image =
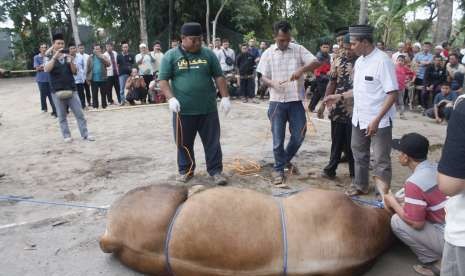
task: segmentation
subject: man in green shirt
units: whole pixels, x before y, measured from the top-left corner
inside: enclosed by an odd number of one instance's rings
[[[220,107],[225,113],[229,112],[231,106],[225,80],[219,62],[215,55],[210,49],[201,47],[202,37],[202,31],[199,23],[185,23],[181,29],[182,44],[166,53],[162,60],[159,73],[160,87],[168,100],[170,109],[173,113],[173,125],[176,143],[178,147],[178,163],[179,175],[176,181],[187,182],[193,177],[195,168],[194,145],[196,134],[199,132],[205,151],[207,171],[217,185],[227,185],[227,180],[222,174],[223,167],[220,140],[220,126],[216,101],[216,88],[217,86],[222,97]]]

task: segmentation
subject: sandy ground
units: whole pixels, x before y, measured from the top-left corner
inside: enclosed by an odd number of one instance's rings
[[[133,188],[149,184],[173,183],[176,172],[176,158],[170,116],[166,105],[99,112],[86,112],[89,130],[97,141],[89,142],[80,140],[74,117],[69,115],[70,128],[75,139],[71,145],[63,143],[56,120],[48,114],[40,114],[39,93],[33,78],[0,79],[0,157],[0,195],[13,195],[48,201],[87,204],[93,206],[108,206],[117,198]],[[105,213],[99,211],[75,208],[0,201],[0,259],[1,275],[138,275],[119,264],[117,260],[101,252],[97,245],[98,238],[105,230]],[[270,194],[279,192],[269,184],[272,159],[270,127],[266,116],[267,103],[245,104],[234,102],[232,112],[226,117],[221,114],[223,153],[226,173],[230,176],[230,185],[249,188]],[[329,181],[319,178],[318,174],[328,161],[330,146],[330,129],[328,120],[312,120],[317,132],[309,133],[294,162],[300,168],[300,175],[291,176],[288,183],[294,190],[308,187],[342,190],[349,182],[347,164],[341,164],[336,181]],[[438,160],[446,132],[446,126],[435,124],[418,114],[407,113],[408,120],[395,120],[394,137],[413,131],[427,135],[432,145],[431,160]],[[372,270],[365,274],[371,276],[393,275],[411,276],[416,275],[410,267],[417,262],[411,252],[404,246],[396,244],[376,262]],[[241,176],[233,173],[230,168],[236,158],[257,162],[263,166],[259,174],[248,176]],[[206,173],[203,150],[198,138],[195,145],[197,165],[196,176],[188,185],[203,184],[210,185],[210,180]],[[401,186],[410,171],[399,166],[393,152],[394,190]]]

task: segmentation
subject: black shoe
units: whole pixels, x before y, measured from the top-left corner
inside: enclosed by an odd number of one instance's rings
[[[329,179],[331,180],[335,179],[336,175],[335,174],[331,174],[324,170],[323,170],[320,176],[323,178]]]
[[[51,115],[52,116],[56,118],[57,118],[57,114],[54,112],[52,112]]]

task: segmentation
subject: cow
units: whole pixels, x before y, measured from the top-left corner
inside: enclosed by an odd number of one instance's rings
[[[134,189],[116,201],[109,210],[106,230],[99,243],[103,252],[112,253],[125,265],[144,274],[153,275],[199,276],[232,275],[276,276],[281,275],[361,275],[391,243],[393,238],[390,228],[391,213],[385,210],[356,204],[341,192],[311,189],[283,198],[277,198],[247,189],[228,187],[211,188],[188,197],[188,188],[168,185],[152,185]]]

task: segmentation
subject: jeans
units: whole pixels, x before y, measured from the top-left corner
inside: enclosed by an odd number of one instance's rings
[[[174,137],[178,147],[177,153],[178,161],[177,159],[179,174],[185,174],[189,172],[194,172],[195,168],[194,143],[197,133],[199,134],[204,148],[207,168],[207,172],[212,176],[222,172],[223,168],[222,159],[222,154],[220,140],[220,124],[218,115],[218,111],[203,115],[178,115],[173,112],[173,123]]]
[[[38,82],[39,92],[40,90],[41,109],[43,111],[47,111],[47,105],[46,100],[48,97],[52,110],[53,114],[56,114],[56,110],[53,99],[52,99],[51,95],[51,91],[50,86],[48,82]]]
[[[124,74],[123,75],[119,75],[120,94],[121,103],[124,103],[125,101],[125,85],[127,80],[129,76],[130,75]]]
[[[295,155],[302,144],[306,133],[306,121],[305,110],[301,101],[286,102],[286,103],[272,101],[269,105],[268,113],[268,117],[271,123],[271,127],[273,142],[273,150],[275,162],[274,167],[275,171],[283,174],[285,166],[290,162]],[[287,123],[289,123],[289,128],[291,135],[291,137],[285,149],[284,146],[286,127]]]
[[[73,92],[73,96],[70,98],[65,100],[61,100],[52,92],[52,97],[56,105],[57,114],[59,123],[63,138],[67,138],[71,137],[71,135],[68,124],[67,119],[67,110],[69,107],[75,116],[82,139],[88,137],[88,133],[86,120],[82,109],[80,100],[78,96],[77,92]]]
[[[92,81],[91,85],[92,91],[92,103],[94,108],[98,108],[99,106],[98,94],[100,89],[101,100],[103,109],[107,107],[106,95],[105,88],[105,82],[103,81]]]

